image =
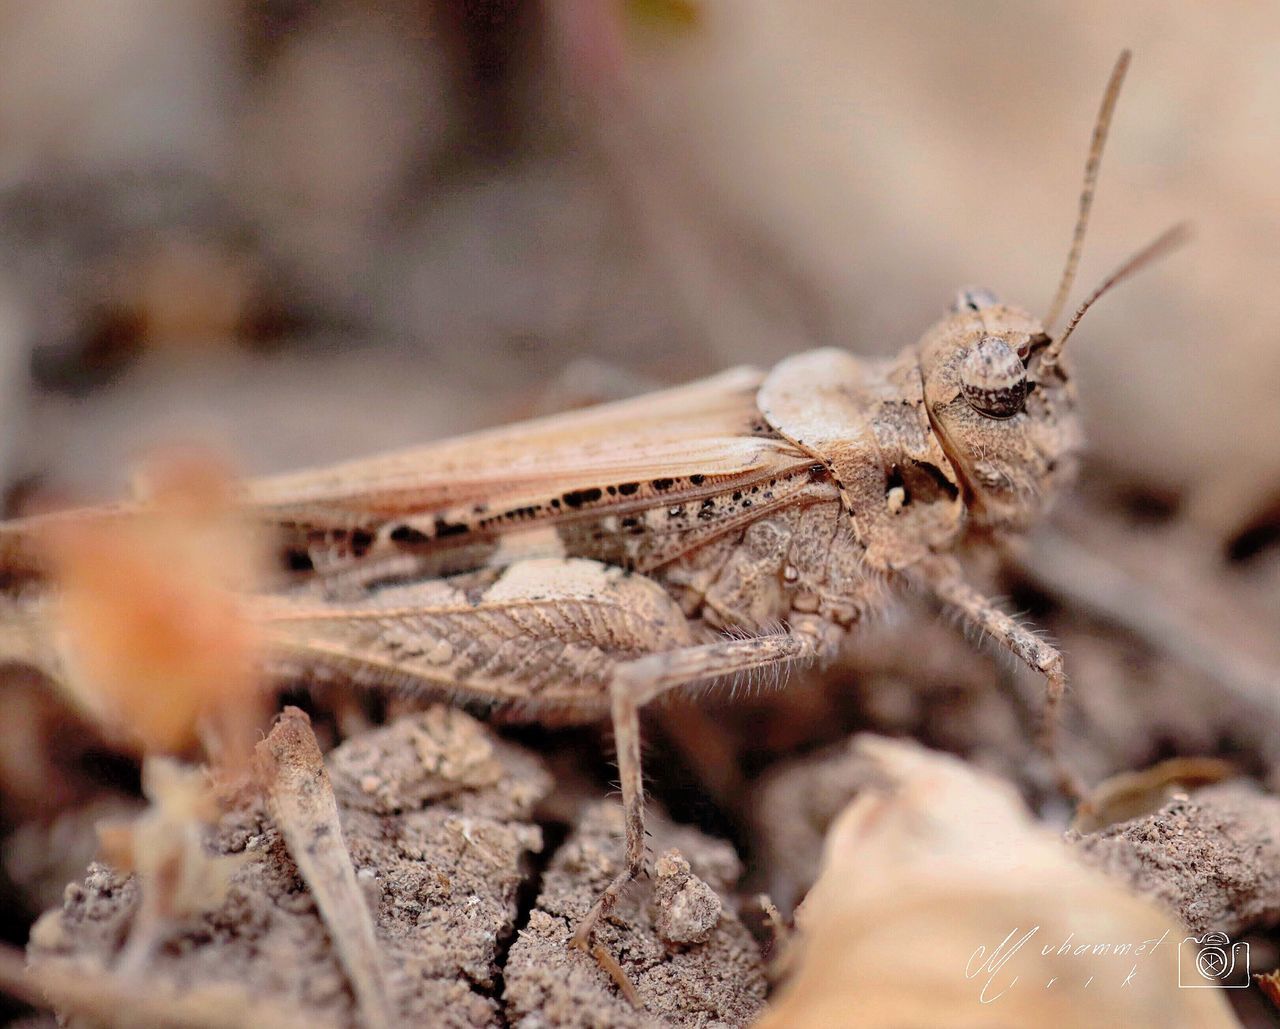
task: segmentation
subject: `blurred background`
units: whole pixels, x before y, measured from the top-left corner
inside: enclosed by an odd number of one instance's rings
[[[1106,609],[1115,591],[1074,598],[1053,560],[1026,568],[1008,589],[1069,644],[1087,726],[1106,727],[1082,759],[1099,775],[1182,751],[1241,754],[1275,781],[1269,722],[1231,725],[1230,689],[1241,684],[1257,712],[1259,667],[1279,668],[1280,549],[1280,14],[1271,6],[1155,2],[973,3],[733,0],[259,0],[51,0],[0,5],[0,480],[10,516],[44,503],[120,496],[134,463],[154,445],[212,443],[249,474],[321,463],[634,392],[828,343],[879,356],[915,342],[962,285],[979,284],[1036,313],[1048,306],[1068,243],[1090,131],[1109,68],[1124,46],[1135,58],[1111,133],[1077,295],[1172,222],[1190,220],[1195,242],[1105,299],[1072,341],[1091,450],[1080,497],[1065,505],[1053,530],[1173,605],[1136,634]],[[989,745],[990,721],[919,712],[897,692],[867,692],[857,720],[896,727],[962,753]],[[31,755],[9,746],[4,831],[20,822],[41,790],[12,771]],[[814,742],[826,708],[817,702],[784,726],[770,713],[777,751]],[[887,650],[870,659],[869,684],[909,679]],[[1162,654],[1160,641],[1191,624],[1201,633],[1191,655]],[[1112,636],[1054,613],[1059,600],[1131,635]],[[1027,754],[1021,744],[984,763],[1014,770]],[[0,708],[12,716],[27,694],[10,682]]]
[[[913,342],[963,284],[980,284],[1037,312],[1048,304],[1071,230],[1087,138],[1110,63],[1123,46],[1136,52],[1104,168],[1080,289],[1173,221],[1193,221],[1197,243],[1101,304],[1074,347],[1096,456],[1159,493],[1175,493],[1214,528],[1230,533],[1280,501],[1276,392],[1280,379],[1277,200],[1280,27],[1266,5],[1224,8],[1185,4],[858,3],[817,0],[795,9],[757,0],[263,2],[206,0],[57,0],[0,7],[0,321],[4,480],[110,496],[141,448],[174,435],[220,438],[254,473],[419,440],[576,399],[540,391],[576,379],[584,394],[654,385],[827,342],[880,354]]]

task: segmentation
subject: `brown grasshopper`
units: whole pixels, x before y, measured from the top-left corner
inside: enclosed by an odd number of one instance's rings
[[[273,529],[283,567],[305,585],[254,598],[253,609],[270,646],[270,668],[280,676],[437,691],[458,701],[535,720],[612,718],[625,812],[625,866],[575,928],[572,944],[591,951],[593,929],[642,867],[645,853],[639,712],[649,701],[690,684],[833,656],[847,632],[885,603],[887,583],[915,583],[1046,678],[1046,729],[1051,734],[1066,682],[1061,654],[965,582],[955,552],[1024,531],[1071,476],[1082,441],[1073,386],[1063,359],[1063,345],[1097,297],[1174,244],[1180,233],[1169,232],[1124,264],[1089,296],[1056,339],[1050,333],[1074,282],[1105,137],[1128,61],[1126,52],[1115,66],[1097,119],[1074,236],[1056,297],[1043,321],[980,290],[961,290],[949,314],[892,360],[865,360],[835,348],[797,354],[767,372],[742,367],[681,388],[338,466],[249,482],[242,497],[248,511]],[[0,526],[0,571],[14,580],[40,573],[31,540],[39,524],[31,520]]]

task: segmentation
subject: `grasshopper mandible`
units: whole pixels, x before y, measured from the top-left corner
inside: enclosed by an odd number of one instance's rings
[[[1175,229],[1130,259],[1089,296],[1057,338],[1050,334],[1074,281],[1105,137],[1129,58],[1125,52],[1112,72],[1096,123],[1075,232],[1055,299],[1043,321],[980,290],[961,290],[949,314],[893,359],[867,360],[833,348],[797,354],[766,373],[742,367],[689,386],[335,467],[248,482],[242,495],[248,512],[273,528],[285,570],[309,584],[254,597],[253,609],[270,645],[270,670],[292,678],[325,678],[378,687],[429,688],[463,702],[528,718],[612,719],[625,813],[625,867],[576,926],[571,943],[591,951],[593,928],[642,867],[645,854],[639,712],[651,700],[696,682],[833,656],[846,633],[883,604],[888,582],[915,583],[1040,673],[1047,681],[1046,728],[1051,734],[1066,682],[1060,653],[964,582],[956,551],[1025,530],[1071,475],[1082,442],[1074,391],[1063,357],[1064,344],[1097,297],[1178,241]],[[15,578],[32,571],[33,519],[0,526],[0,570]]]

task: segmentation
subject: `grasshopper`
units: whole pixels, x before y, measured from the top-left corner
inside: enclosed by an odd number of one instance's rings
[[[254,596],[252,609],[269,645],[269,671],[284,678],[430,690],[469,705],[534,720],[612,720],[625,814],[625,866],[576,926],[571,942],[606,963],[592,931],[643,867],[645,846],[639,716],[642,708],[664,694],[710,680],[832,658],[845,635],[885,604],[888,585],[913,583],[1017,656],[1046,680],[1045,727],[1050,739],[1066,684],[1061,653],[965,582],[957,553],[1022,533],[1072,476],[1083,438],[1063,346],[1091,305],[1108,289],[1174,245],[1182,233],[1170,231],[1126,262],[1082,303],[1059,336],[1050,334],[1074,283],[1106,135],[1129,58],[1125,51],[1114,67],[1095,125],[1075,230],[1056,295],[1043,321],[978,289],[961,290],[948,314],[894,359],[866,360],[834,348],[796,354],[767,372],[742,367],[684,387],[329,468],[250,481],[242,487],[245,510],[272,529],[283,571],[301,584]],[[40,575],[33,539],[39,518],[0,525],[0,575],[15,581]]]

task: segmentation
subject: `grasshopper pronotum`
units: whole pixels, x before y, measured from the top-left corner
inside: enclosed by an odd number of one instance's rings
[[[1085,300],[1060,336],[1050,335],[1073,284],[1106,134],[1128,60],[1125,52],[1115,66],[1097,119],[1075,232],[1056,297],[1043,321],[980,290],[962,290],[949,314],[895,358],[872,362],[832,348],[797,354],[767,372],[742,367],[686,387],[334,467],[249,482],[243,487],[246,509],[273,529],[290,578],[311,583],[254,598],[253,609],[270,646],[270,669],[283,676],[438,690],[462,702],[536,718],[612,718],[625,812],[625,867],[576,926],[571,943],[591,951],[593,929],[644,862],[639,710],[667,691],[728,675],[832,656],[846,633],[883,602],[887,582],[914,582],[1046,677],[1048,733],[1066,685],[1061,655],[963,581],[956,550],[1025,530],[1071,474],[1082,436],[1062,348],[1088,307],[1105,291],[1175,243],[1177,232],[1167,233],[1123,265]],[[0,526],[0,574],[37,574],[29,520]]]

